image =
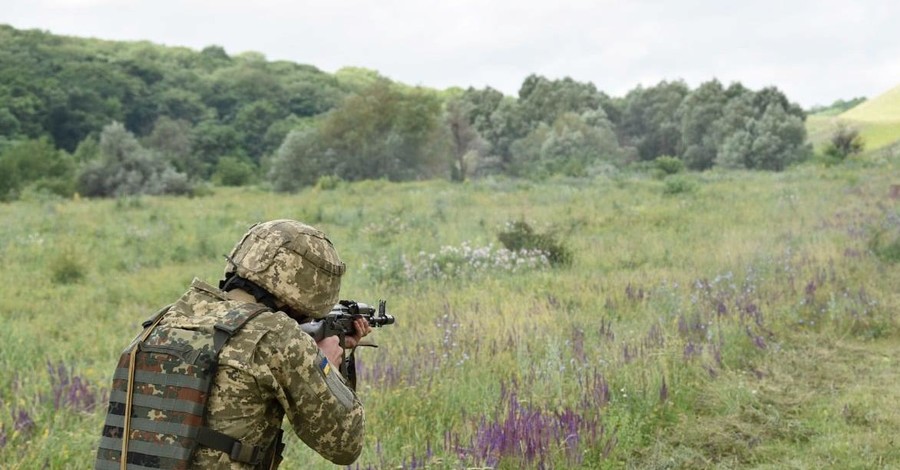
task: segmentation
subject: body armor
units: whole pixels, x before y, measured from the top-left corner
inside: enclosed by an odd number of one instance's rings
[[[123,352],[114,375],[107,416],[103,429],[95,466],[97,470],[115,470],[157,468],[188,469],[199,446],[209,447],[227,453],[233,460],[259,468],[271,468],[280,457],[280,435],[266,448],[243,445],[240,441],[205,426],[204,416],[220,352],[227,341],[253,317],[270,309],[256,304],[247,304],[230,310],[212,326],[192,329],[158,326],[170,307],[165,308],[143,324],[144,330]]]

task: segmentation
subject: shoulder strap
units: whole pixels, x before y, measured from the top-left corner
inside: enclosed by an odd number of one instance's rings
[[[135,370],[135,364],[138,347],[133,347],[129,353],[129,365],[127,381],[126,396],[122,441],[122,447],[120,461],[120,470],[127,470],[127,459],[131,429],[131,424],[133,401],[133,397]],[[153,330],[163,318],[165,313],[169,310],[170,306],[166,306],[154,315],[154,317],[143,325],[145,329],[136,342],[138,345],[144,342]]]
[[[265,453],[265,447],[244,445],[241,441],[205,426],[199,430],[196,441],[199,445],[221,451],[227,454],[232,460],[256,466],[260,464]],[[247,308],[257,304],[245,304],[240,308],[229,311],[220,322],[216,323],[213,344],[213,350],[214,364],[217,364],[221,350],[230,338],[235,334],[250,320],[259,314],[271,310],[269,307],[261,306],[254,309]]]

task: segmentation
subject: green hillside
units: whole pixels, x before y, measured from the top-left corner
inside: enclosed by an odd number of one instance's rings
[[[864,102],[857,106],[843,113],[839,117],[844,119],[863,122],[871,122],[875,123],[894,122],[900,123],[900,85],[875,98]]]
[[[817,146],[824,144],[828,139],[832,130],[840,122],[848,124],[859,129],[868,150],[876,150],[887,146],[900,140],[900,85],[851,109],[836,116],[829,115],[828,111],[811,115],[807,118],[807,129],[810,141]]]

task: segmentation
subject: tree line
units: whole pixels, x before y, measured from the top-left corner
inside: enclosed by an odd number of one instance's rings
[[[348,67],[330,75],[309,65],[270,60],[255,52],[230,55],[218,45],[196,50],[137,42],[108,41],[69,37],[0,25],[0,200],[13,200],[26,190],[102,197],[135,194],[184,194],[203,181],[234,186],[265,181],[277,190],[291,191],[314,184],[324,177],[351,181],[382,178],[397,181],[433,178],[465,179],[494,174],[539,179],[555,175],[589,176],[664,157],[681,161],[688,169],[741,168],[779,171],[811,154],[804,127],[805,112],[775,87],[751,90],[736,82],[726,86],[713,79],[693,89],[682,81],[664,81],[649,87],[636,87],[624,96],[611,97],[588,82],[531,75],[525,78],[515,97],[491,88],[436,90],[397,83],[369,70]]]

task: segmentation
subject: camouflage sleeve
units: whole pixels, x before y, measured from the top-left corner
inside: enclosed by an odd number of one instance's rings
[[[362,405],[355,393],[347,387],[335,365],[330,364],[320,352],[314,341],[292,321],[281,323],[280,328],[269,332],[259,343],[257,353],[270,373],[271,384],[297,435],[309,446],[321,455],[336,464],[349,465],[357,459],[362,449],[364,437],[364,413]]]

